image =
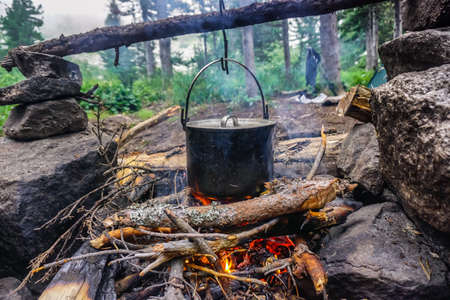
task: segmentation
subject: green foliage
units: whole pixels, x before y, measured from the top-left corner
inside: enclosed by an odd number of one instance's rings
[[[44,23],[40,17],[43,13],[41,5],[34,6],[32,0],[13,0],[11,6],[6,9],[6,15],[0,18],[0,22],[1,28],[4,33],[4,43],[8,49],[23,45],[29,45],[38,40],[43,40],[42,36],[38,30]]]
[[[166,95],[163,88],[164,84],[162,76],[160,74],[156,74],[150,78],[142,77],[133,82],[132,89],[133,94],[136,98],[140,100],[143,105],[147,105],[153,102],[165,100],[166,99]]]
[[[0,67],[0,87],[4,87],[12,85],[24,79],[23,75],[17,70],[15,68],[12,72],[8,72],[4,69]],[[2,127],[8,116],[13,106],[11,105],[7,105],[9,106],[0,106],[0,136],[2,132]]]
[[[341,72],[341,76],[342,80],[347,87],[351,87],[359,84],[362,85],[367,86],[374,73],[373,69],[368,71],[363,68],[359,68],[356,66]]]

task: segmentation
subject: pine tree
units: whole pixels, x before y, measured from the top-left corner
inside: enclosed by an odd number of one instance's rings
[[[6,9],[6,15],[0,18],[0,25],[4,35],[4,43],[8,49],[23,45],[30,45],[43,38],[38,29],[43,25],[43,21],[40,17],[43,13],[41,5],[35,6],[33,5],[32,0],[13,0],[11,6]]]

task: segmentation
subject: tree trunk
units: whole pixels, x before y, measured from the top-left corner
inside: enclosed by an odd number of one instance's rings
[[[207,33],[204,33],[202,36],[203,45],[204,51],[204,64],[207,64],[208,60],[208,55],[207,38]],[[200,8],[200,10],[202,14],[206,14],[206,9],[204,0],[199,0]]]
[[[402,33],[402,23],[400,9],[400,0],[393,0],[394,2],[395,15],[394,24],[394,38],[399,38]]]
[[[285,69],[285,73],[286,79],[288,83],[292,81],[291,68],[290,45],[289,47],[289,24],[288,19],[284,19],[282,22],[283,42],[284,55]]]
[[[173,74],[171,58],[171,38],[164,38],[159,40],[159,48],[160,54],[161,68],[163,76],[168,77],[166,78],[171,78]],[[158,19],[165,19],[168,17],[167,4],[167,0],[157,0],[157,11]]]
[[[337,18],[336,13],[329,13],[331,14],[320,15],[320,41],[324,75],[332,92],[336,94],[340,94],[343,90],[340,75],[339,50],[339,43],[337,33]]]
[[[225,15],[220,16],[219,12],[214,12],[203,15],[187,15],[151,22],[123,25],[124,26],[98,28],[85,33],[66,36],[44,41],[30,46],[23,46],[23,50],[60,56],[64,56],[88,52],[93,52],[130,45],[134,43],[193,33],[209,32],[223,29],[227,29],[274,21],[288,18],[318,15],[378,2],[385,0],[337,0],[333,1],[325,0],[274,0],[269,2],[259,3],[254,3],[250,6],[232,9],[228,9]],[[8,54],[1,62],[1,66],[9,70],[15,67],[15,63]]]
[[[366,50],[367,54],[366,59],[366,70],[373,70],[377,68],[378,62],[378,51],[377,53],[378,45],[378,24],[376,14],[376,8],[373,4],[369,8],[368,21],[366,31]]]
[[[145,50],[146,70],[147,76],[151,76],[154,74],[156,67],[154,52],[154,42],[152,41],[148,41],[144,43]]]
[[[253,33],[253,26],[247,26],[242,29],[242,45],[243,49],[244,61],[245,65],[254,73],[256,69],[255,64],[254,46]],[[246,84],[247,96],[250,98],[257,97],[258,93],[258,89],[256,83],[250,74],[247,71],[245,75],[246,80]],[[240,5],[245,6],[250,5],[252,1],[246,0],[240,0]]]

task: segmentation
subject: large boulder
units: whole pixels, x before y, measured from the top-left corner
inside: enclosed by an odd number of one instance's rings
[[[20,50],[13,50],[11,55],[17,67],[24,76],[28,78],[37,76],[41,76],[57,78],[66,78],[78,83],[81,87],[82,83],[82,75],[79,66],[76,64],[68,61],[58,56]]]
[[[20,284],[21,283],[18,279],[11,277],[0,278],[0,300],[32,300],[38,297],[33,297],[30,291],[27,287],[21,288],[18,292],[12,293]]]
[[[408,33],[385,43],[379,49],[380,57],[388,74],[389,78],[393,78],[399,74],[414,71],[422,71],[434,67],[450,63],[450,27],[445,30],[428,30]]]
[[[46,138],[51,136],[74,132],[82,131],[86,129],[88,122],[87,114],[80,106],[74,98],[70,99],[57,101],[49,101],[27,105],[22,104],[14,107],[3,127],[6,136],[18,140],[29,140]]]
[[[450,26],[450,0],[429,0],[425,1],[421,0],[402,0],[402,24],[405,31],[413,31]]]
[[[331,299],[369,299],[373,300],[382,299],[450,299],[450,291],[448,287],[449,272],[445,264],[440,260],[421,234],[396,203],[386,202],[363,207],[348,217],[345,223],[331,229],[320,252],[320,256],[328,273],[328,279],[327,290]]]
[[[353,182],[357,183],[374,196],[377,196],[381,194],[383,190],[384,184],[381,173],[379,170],[379,149],[374,126],[370,123],[364,124],[356,124],[344,140],[342,144],[340,153],[337,159],[337,169],[339,175],[348,178]]]
[[[28,142],[19,142],[6,138],[0,138],[0,204],[0,263],[0,276],[14,276],[19,278],[27,272],[27,266],[30,260],[49,247],[55,239],[70,226],[75,219],[52,225],[46,229],[34,230],[53,218],[62,209],[104,182],[103,173],[105,169],[103,158],[99,155],[97,138],[86,131],[77,133]],[[89,198],[86,203],[86,208],[95,199]]]
[[[40,76],[36,76],[24,80],[14,85],[2,88],[0,88],[0,105],[21,104],[28,104],[50,100],[70,97],[79,95],[80,93],[81,86],[78,82],[65,78],[56,78]]]
[[[377,131],[380,151],[380,169],[385,180],[394,192],[401,198],[403,206],[410,215],[416,215],[440,231],[450,233],[450,83],[450,63],[420,72],[405,73],[397,76],[387,83],[375,89],[371,102],[373,112],[373,121]]]

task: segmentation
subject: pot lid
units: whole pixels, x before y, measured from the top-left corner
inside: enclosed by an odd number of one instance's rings
[[[239,118],[239,119],[235,116],[230,116],[226,115],[221,119],[208,119],[202,120],[190,121],[186,124],[188,128],[208,129],[231,130],[247,129],[263,127],[270,126],[274,126],[276,122],[269,120],[263,119],[243,118]]]

